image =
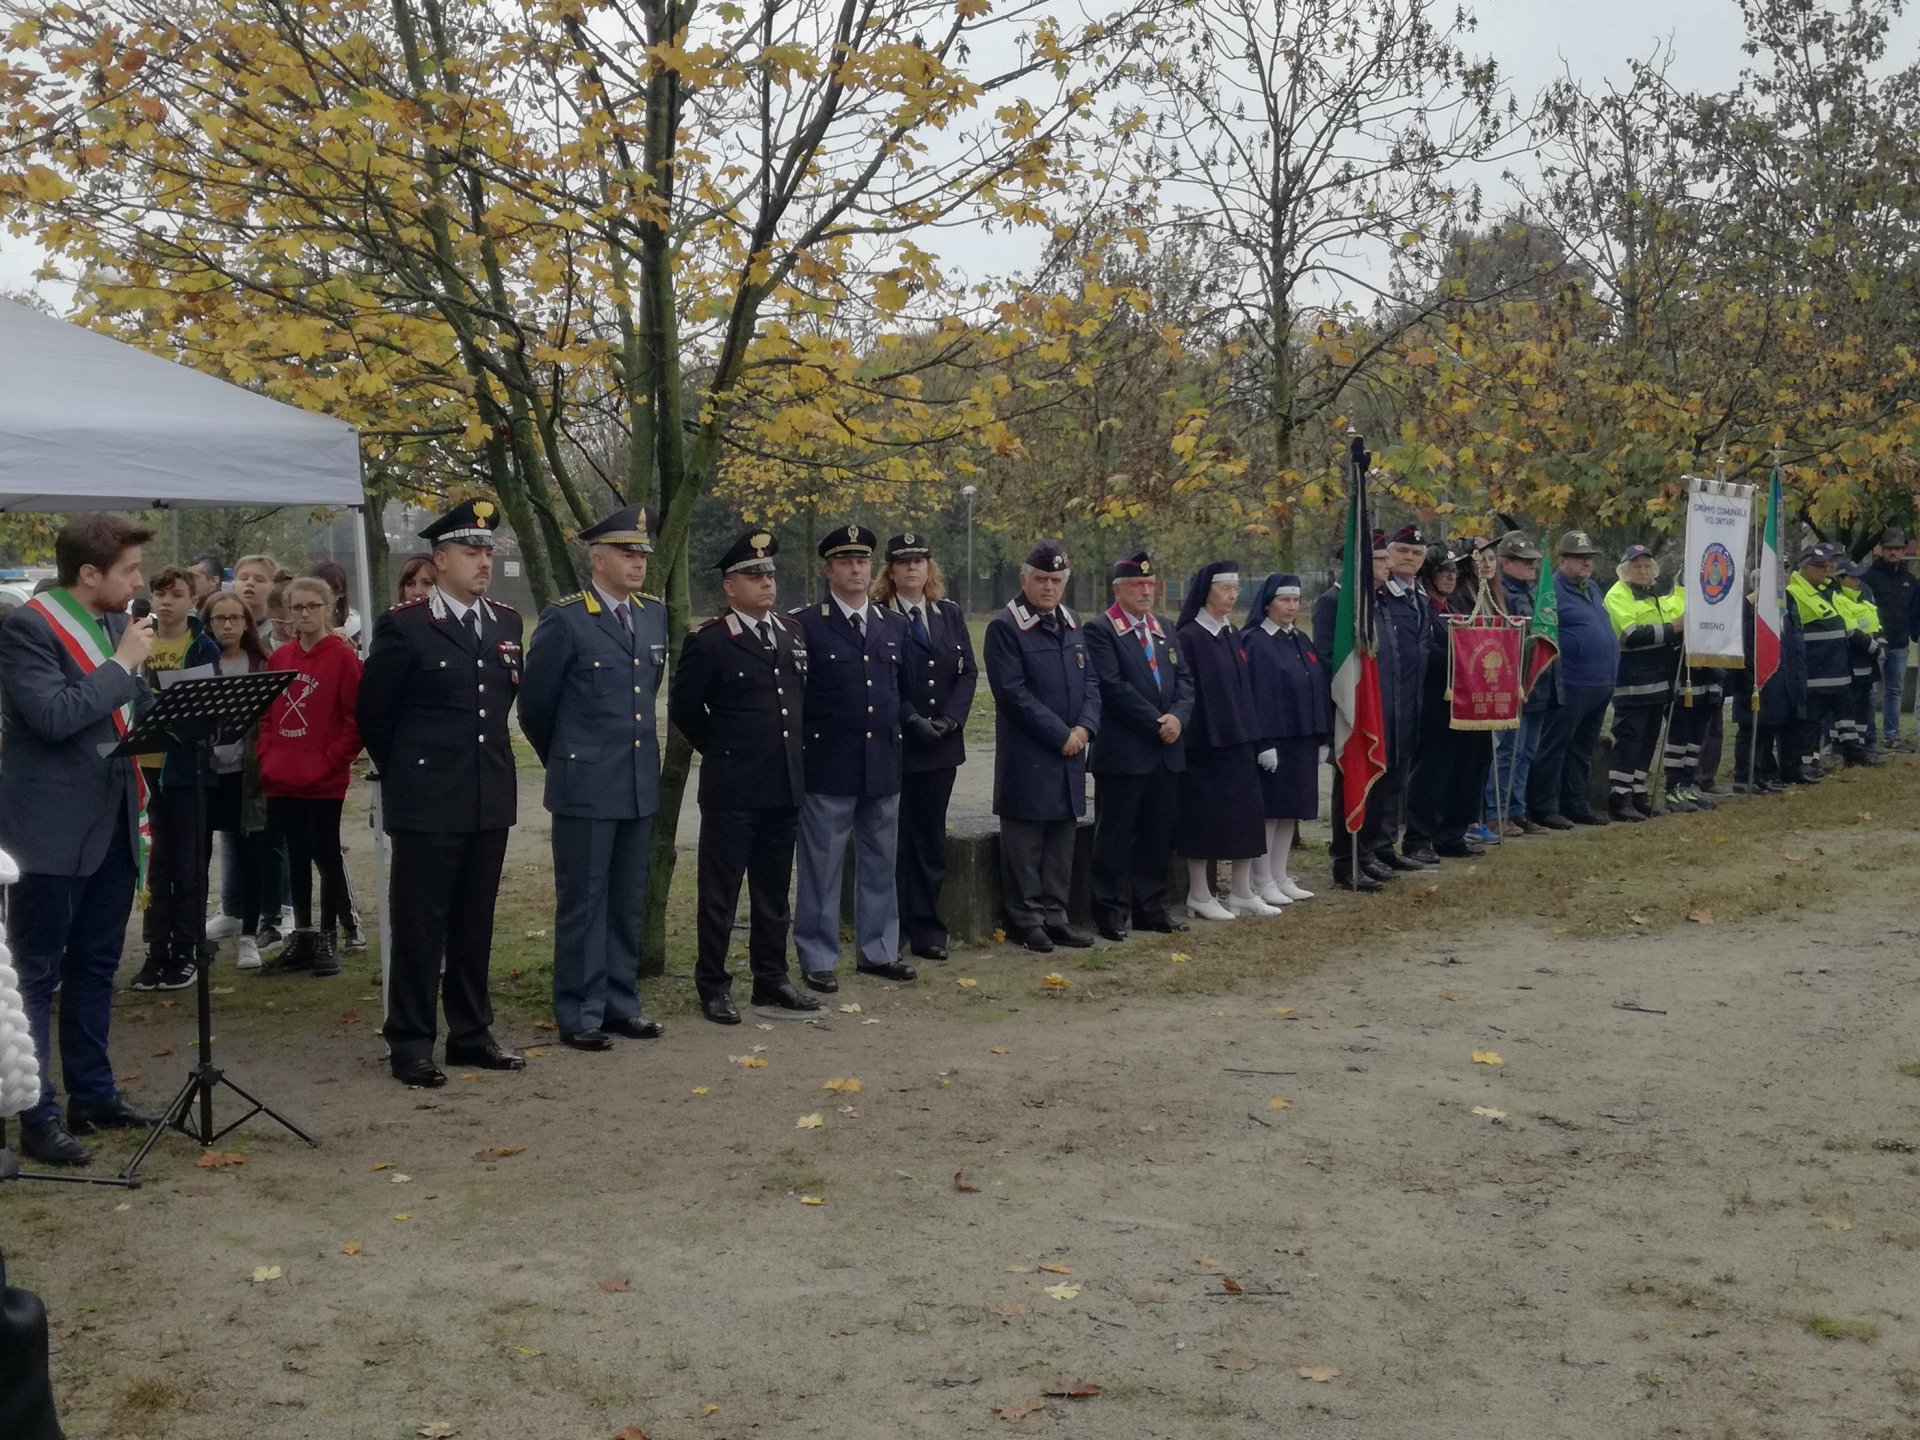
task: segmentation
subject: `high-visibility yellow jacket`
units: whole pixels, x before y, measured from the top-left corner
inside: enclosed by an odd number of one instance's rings
[[[1612,703],[1617,707],[1665,704],[1671,698],[1677,666],[1685,593],[1677,587],[1665,595],[1656,595],[1649,587],[1636,587],[1623,580],[1610,587],[1603,600],[1621,648]]]
[[[1878,674],[1880,656],[1885,647],[1877,640],[1881,627],[1878,607],[1870,593],[1849,588],[1843,581],[1835,584],[1832,598],[1835,606],[1846,623],[1849,634],[1848,649],[1851,673],[1855,684],[1870,683]]]
[[[1845,690],[1851,683],[1851,668],[1847,645],[1848,623],[1834,599],[1832,585],[1816,587],[1801,573],[1797,572],[1788,581],[1787,592],[1800,622],[1806,655],[1807,685],[1810,692]]]

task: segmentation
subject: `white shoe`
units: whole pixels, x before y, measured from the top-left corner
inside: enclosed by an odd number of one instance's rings
[[[1186,906],[1189,917],[1196,920],[1225,922],[1235,920],[1235,916],[1229,909],[1221,905],[1217,898],[1210,896],[1198,904],[1190,897]]]
[[[256,937],[242,935],[237,942],[236,969],[242,971],[259,970],[263,964]]]
[[[1277,888],[1291,901],[1301,901],[1313,898],[1315,893],[1302,888],[1293,877],[1287,876],[1277,883]]]
[[[1229,895],[1225,907],[1235,915],[1245,915],[1253,917],[1271,917],[1281,913],[1280,908],[1267,904],[1257,896],[1240,897]]]
[[[1257,888],[1255,893],[1262,902],[1274,908],[1283,907],[1291,903],[1291,897],[1285,894],[1278,884],[1271,882]]]
[[[279,918],[278,928],[284,933],[290,934],[297,928],[293,906],[288,906],[283,908]]]
[[[208,922],[205,929],[206,939],[217,940],[237,937],[241,931],[241,923],[240,918],[217,912]]]

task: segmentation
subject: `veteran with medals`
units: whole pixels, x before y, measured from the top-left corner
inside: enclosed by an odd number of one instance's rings
[[[521,727],[547,770],[544,802],[551,815],[555,891],[553,1014],[562,1041],[574,1049],[605,1052],[618,1036],[646,1040],[662,1034],[661,1022],[643,1018],[637,985],[659,776],[656,698],[664,673],[667,648],[666,610],[659,598],[641,593],[653,547],[654,515],[638,505],[625,507],[579,533],[589,547],[590,584],[543,610],[529,645],[519,703]]]
[[[751,1003],[775,1015],[818,1011],[820,1002],[796,989],[789,978],[786,949],[791,920],[788,901],[800,807],[804,795],[802,725],[807,661],[804,638],[791,620],[774,612],[776,542],[768,532],[754,531],[740,537],[717,562],[729,608],[686,636],[669,694],[669,718],[700,755],[696,988],[704,1016],[717,1024],[740,1024],[726,963],[743,879],[750,897],[749,957],[753,980]]]
[[[517,817],[517,782],[508,719],[522,676],[522,620],[511,607],[487,597],[499,514],[492,501],[477,498],[456,506],[419,532],[430,543],[438,582],[428,594],[379,616],[358,693],[357,724],[381,780],[382,821],[391,843],[391,968],[384,978],[385,1036],[394,1077],[409,1085],[435,1087],[447,1082],[433,1058],[438,1008],[444,1003],[449,1065],[518,1071],[526,1062],[494,1040],[488,978],[496,901],[509,832]]]

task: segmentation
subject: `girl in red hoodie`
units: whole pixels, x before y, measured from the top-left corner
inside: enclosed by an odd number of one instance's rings
[[[286,599],[293,635],[271,654],[269,670],[293,670],[295,678],[262,719],[258,750],[261,779],[267,797],[270,828],[286,839],[296,925],[270,970],[309,970],[318,977],[339,974],[336,927],[347,911],[347,889],[341,841],[341,818],[352,762],[363,747],[355,716],[362,663],[349,644],[331,630],[334,596],[325,581],[304,576],[288,582]],[[317,865],[321,878],[320,926],[312,929],[312,869]]]

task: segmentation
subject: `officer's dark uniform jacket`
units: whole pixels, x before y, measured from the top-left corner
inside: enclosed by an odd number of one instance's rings
[[[664,674],[667,645],[666,609],[658,598],[636,594],[627,603],[634,627],[630,636],[595,590],[590,589],[555,602],[543,611],[533,637],[519,702],[521,727],[546,768],[545,807],[555,815],[604,820],[637,819],[653,814],[658,804],[659,754],[655,699]]]
[[[901,790],[900,685],[908,626],[903,618],[874,604],[867,605],[864,637],[857,632],[836,600],[832,598],[790,612],[803,637],[808,667],[803,705],[805,789],[818,794],[872,798],[896,794]]]
[[[1084,630],[1090,663],[1098,681],[1102,730],[1092,750],[1091,769],[1095,775],[1146,775],[1162,769],[1175,773],[1185,769],[1185,736],[1169,745],[1159,739],[1160,716],[1175,715],[1184,732],[1191,722],[1194,705],[1194,678],[1170,632],[1157,614],[1145,617],[1153,636],[1158,679],[1134,630],[1135,618],[1116,605],[1089,622]]]
[[[1849,658],[1846,620],[1832,599],[1829,587],[1816,587],[1797,571],[1787,584],[1787,606],[1794,610],[1799,622],[1806,658],[1807,689],[1810,696],[1832,696],[1846,691],[1851,686],[1851,667]]]
[[[517,780],[507,718],[522,679],[522,619],[510,606],[484,596],[477,601],[482,635],[478,656],[439,589],[378,616],[356,703],[358,726],[381,779],[383,824],[386,830],[452,834],[511,828],[517,817]]]
[[[1096,736],[1101,712],[1100,692],[1078,619],[1064,604],[1055,611],[1058,624],[1050,631],[1022,597],[1015,597],[988,625],[984,645],[988,682],[996,701],[996,761],[994,813],[1004,818],[1034,823],[1074,820],[1084,815],[1086,749],[1071,758],[1060,753],[1075,725]]]
[[[1421,711],[1422,684],[1435,623],[1431,607],[1420,596],[1417,585],[1391,579],[1376,589],[1376,628],[1380,642],[1379,664],[1385,725],[1389,735],[1409,739],[1418,728]]]
[[[1620,652],[1612,704],[1617,708],[1666,705],[1673,697],[1673,683],[1677,668],[1684,593],[1677,589],[1660,596],[1650,587],[1634,586],[1622,579],[1608,589],[1604,601],[1618,640]]]
[[[964,615],[953,601],[922,602],[929,643],[922,643],[905,618],[906,606],[896,598],[892,612],[901,618],[905,637],[899,718],[903,729],[903,767],[906,772],[917,773],[956,767],[965,762],[964,729],[977,688],[978,669]],[[945,735],[935,738],[919,732],[911,720],[916,716],[929,720],[947,719],[952,722]]]
[[[790,619],[775,612],[765,617],[775,636],[775,648],[769,651],[731,609],[687,635],[669,694],[669,718],[702,756],[699,803],[712,809],[770,809],[798,807],[803,793],[803,708],[807,661],[804,636]]]

